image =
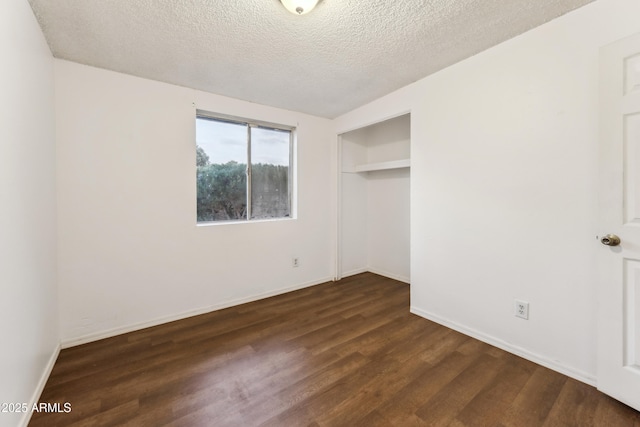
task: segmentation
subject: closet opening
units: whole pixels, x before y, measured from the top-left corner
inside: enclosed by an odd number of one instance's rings
[[[340,134],[338,138],[339,175],[338,180],[338,199],[337,280],[367,271],[407,283],[410,281],[410,114],[407,113],[381,122]]]

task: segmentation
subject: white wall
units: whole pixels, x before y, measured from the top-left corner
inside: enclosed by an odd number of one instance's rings
[[[367,240],[368,270],[389,277],[409,283],[410,280],[410,171],[407,167],[403,169],[378,171],[368,174],[367,202],[368,220]]]
[[[27,1],[23,0],[5,0],[0,3],[0,51],[3,57],[0,72],[0,289],[0,402],[29,403],[39,395],[57,353],[59,340],[56,279],[56,233],[54,107],[53,59]],[[0,426],[15,426],[26,422],[28,415],[17,413],[0,413]]]
[[[594,236],[603,230],[597,230],[598,102],[598,47],[639,31],[640,2],[633,0],[599,0],[336,119],[336,133],[412,110],[411,142],[411,297],[412,311],[493,343],[592,384],[596,373],[596,312],[595,253],[600,248]],[[514,298],[530,301],[530,321],[513,317]]]
[[[203,312],[332,279],[331,246],[331,124],[329,120],[241,101],[62,61],[55,60],[55,69],[57,100],[58,175],[60,254],[59,272],[62,344],[69,345],[196,313]],[[298,192],[297,220],[196,226],[195,143],[195,109],[297,126]],[[300,257],[300,268],[292,268],[292,256]]]
[[[345,277],[364,272],[369,270],[368,247],[368,232],[369,228],[367,178],[363,174],[351,173],[343,173],[341,185],[341,222],[340,245],[340,276]]]
[[[340,271],[340,276],[345,277],[363,272],[368,270],[368,186],[366,174],[355,173],[355,167],[360,164],[366,163],[367,153],[366,141],[367,135],[366,129],[358,129],[341,135],[341,163],[340,168],[341,172],[340,193],[340,231],[339,235]]]

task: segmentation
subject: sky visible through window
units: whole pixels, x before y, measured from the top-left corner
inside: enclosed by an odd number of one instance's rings
[[[198,119],[196,123],[196,143],[208,154],[210,163],[224,164],[230,161],[247,164],[247,129],[246,125],[218,121]],[[251,134],[252,142],[252,164],[260,163],[285,166],[289,166],[289,133],[284,131],[276,131],[254,127]]]

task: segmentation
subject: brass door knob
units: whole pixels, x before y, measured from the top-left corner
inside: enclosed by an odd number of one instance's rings
[[[600,242],[604,245],[609,246],[617,246],[619,245],[621,241],[619,237],[613,234],[606,234],[608,235],[602,237]]]

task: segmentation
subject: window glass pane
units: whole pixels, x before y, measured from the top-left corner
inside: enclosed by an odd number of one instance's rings
[[[196,152],[197,178],[197,222],[246,219],[247,211],[247,178],[246,174],[247,156],[247,125],[207,119],[198,117],[196,121],[196,140],[197,148]]]
[[[251,193],[252,207],[251,211],[253,219],[280,218],[290,216],[290,198],[289,191],[290,169],[290,131],[277,130],[255,127],[251,128]]]

